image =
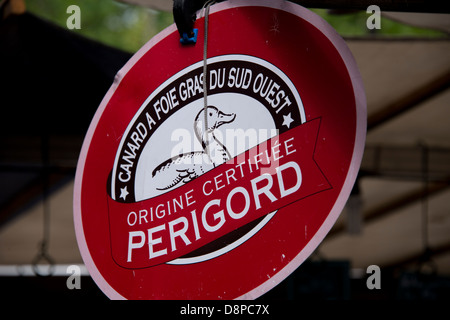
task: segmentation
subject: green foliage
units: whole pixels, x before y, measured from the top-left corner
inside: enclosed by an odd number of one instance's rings
[[[369,30],[366,26],[366,21],[371,14],[361,11],[354,12],[343,14],[331,14],[327,9],[312,9],[312,11],[319,15],[331,25],[340,35],[350,37],[371,35],[375,35],[385,37],[446,37],[445,33],[438,31],[422,28],[410,26],[382,17],[381,18],[381,29]]]
[[[92,39],[129,52],[135,52],[156,34],[174,22],[171,12],[159,12],[142,7],[124,4],[113,0],[26,0],[27,10],[66,29],[66,20],[71,15],[66,12],[69,5],[79,5],[81,12],[81,29],[73,31]],[[343,36],[361,36],[374,35],[388,37],[400,36],[405,37],[436,37],[445,36],[445,34],[437,31],[430,30],[408,26],[383,18],[381,20],[381,30],[367,30],[366,21],[370,15],[365,12],[356,12],[345,14],[330,14],[328,10],[322,9],[312,9],[329,23]]]
[[[72,31],[114,47],[130,52],[135,52],[156,34],[163,29],[173,23],[172,13],[160,12],[137,6],[129,5],[117,2],[113,0],[26,0],[27,10],[62,27],[66,28],[66,21],[70,14],[66,12],[67,8],[71,5],[79,5],[81,12],[81,29]]]

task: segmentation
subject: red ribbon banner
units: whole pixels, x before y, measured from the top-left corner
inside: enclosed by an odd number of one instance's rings
[[[132,203],[121,203],[108,198],[111,243],[113,260],[120,266],[133,269],[149,267],[173,260],[189,253],[255,220],[294,202],[330,188],[329,183],[314,160],[315,145],[320,125],[320,119],[315,119],[274,137],[219,166],[186,184],[162,195],[143,201]]]

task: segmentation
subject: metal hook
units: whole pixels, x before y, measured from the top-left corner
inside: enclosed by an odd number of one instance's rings
[[[415,269],[418,274],[425,274],[436,275],[438,271],[437,266],[435,262],[432,258],[433,252],[429,247],[427,247],[419,258],[415,266]],[[429,272],[425,271],[429,270]]]
[[[180,41],[185,44],[193,42],[195,35],[193,27],[194,23],[196,20],[196,12],[201,9],[206,0],[174,0],[173,5],[173,11],[174,21],[177,26],[181,39]]]
[[[44,132],[41,138],[42,142],[41,149],[43,168],[44,166],[43,173],[44,178],[43,189],[43,239],[40,243],[40,249],[37,255],[32,261],[32,268],[34,273],[38,276],[49,276],[53,275],[54,271],[54,261],[48,253],[48,245],[50,234],[50,215],[49,192],[49,183],[50,185],[49,176],[49,136],[47,132]],[[39,271],[38,264],[40,262],[46,262],[49,266],[47,274],[43,274]]]
[[[193,28],[196,20],[196,12],[204,7],[210,0],[174,0],[173,5],[173,12],[174,20],[180,35],[180,42],[183,44],[192,44],[196,43],[198,32],[197,30]]]
[[[47,252],[47,245],[46,241],[42,241],[41,244],[41,249],[40,251],[32,261],[32,269],[36,276],[46,277],[48,276],[52,276],[54,272],[55,266],[54,260],[53,259]],[[38,266],[40,261],[41,262],[46,262],[48,265],[48,272],[44,274],[40,271]]]

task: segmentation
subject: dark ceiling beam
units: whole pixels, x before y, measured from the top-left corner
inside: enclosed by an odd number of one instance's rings
[[[0,205],[0,229],[10,221],[18,217],[26,208],[30,207],[36,203],[43,200],[44,190],[47,184],[49,191],[48,197],[49,196],[61,186],[67,182],[72,181],[75,174],[75,168],[66,167],[68,168],[60,168],[55,167],[51,168],[48,168],[47,171],[40,174],[20,189],[5,202]],[[1,169],[7,169],[5,166]],[[14,172],[15,168],[10,171]]]
[[[421,0],[290,0],[290,1],[301,5],[305,7],[314,8],[320,8],[342,10],[365,10],[371,5],[375,5],[379,6],[381,11],[413,12],[432,13],[450,13],[450,4],[446,1],[439,1],[433,0],[429,1]]]
[[[413,203],[421,200],[425,197],[429,197],[437,194],[444,191],[450,187],[450,180],[445,182],[441,182],[429,184],[427,188],[420,188],[396,199],[382,204],[376,208],[366,211],[364,215],[364,223],[370,223],[386,216]]]
[[[447,72],[420,88],[409,93],[404,97],[395,102],[368,116],[367,125],[367,130],[369,131],[405,112],[408,111],[429,99],[441,93],[450,88],[450,72]]]
[[[363,224],[368,224],[392,214],[396,211],[405,207],[426,197],[432,196],[444,191],[450,187],[450,180],[443,182],[431,183],[425,188],[421,188],[413,191],[405,195],[403,195],[391,201],[382,204],[375,208],[363,212]],[[347,232],[346,225],[344,224],[334,226],[325,239],[326,242],[341,234]]]
[[[423,145],[409,146],[398,146],[374,145],[366,144],[363,159],[361,164],[359,176],[364,177],[368,176],[401,180],[422,181],[426,180],[431,182],[448,181],[450,177],[450,148],[436,147]]]
[[[422,262],[425,264],[428,262],[432,263],[434,259],[441,255],[450,254],[450,243],[445,243],[439,245],[430,247],[427,252],[422,252],[405,257],[398,260],[390,263],[387,265],[383,266],[383,268],[403,268],[415,263],[416,264],[427,258],[430,260],[426,260]]]

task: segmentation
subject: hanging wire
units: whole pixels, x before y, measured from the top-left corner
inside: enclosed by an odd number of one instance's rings
[[[204,116],[204,130],[206,137],[205,137],[208,142],[208,127],[207,110],[208,104],[207,95],[208,97],[207,88],[207,79],[208,81],[207,72],[207,68],[208,46],[208,38],[209,20],[209,16],[210,6],[216,2],[215,0],[210,0],[205,3],[202,10],[204,10],[204,36],[203,59],[203,86],[204,100],[203,98],[204,104],[203,110]],[[209,152],[209,147],[207,143],[205,146],[205,152],[208,156],[212,162]]]
[[[50,175],[49,164],[49,136],[45,132],[42,136],[41,153],[42,154],[43,170],[43,237],[40,243],[38,253],[32,261],[32,265],[33,271],[37,276],[51,276],[54,272],[54,266],[55,264],[53,259],[48,253],[48,249],[50,234],[50,210],[49,197],[50,183],[49,179]],[[47,273],[41,273],[40,268],[37,266],[42,263],[43,262],[49,265]]]
[[[424,249],[426,250],[429,248],[428,239],[428,200],[429,184],[428,179],[429,181],[428,172],[428,149],[425,143],[422,147],[422,173],[424,188],[423,192],[422,203],[421,217],[422,225],[422,237]]]
[[[423,192],[421,203],[421,231],[423,247],[423,252],[418,262],[418,267],[417,269],[419,273],[426,267],[430,268],[432,274],[437,274],[437,268],[432,258],[432,251],[429,245],[429,230],[428,226],[429,206],[429,149],[426,144],[422,144],[422,160],[421,158],[422,166]]]

